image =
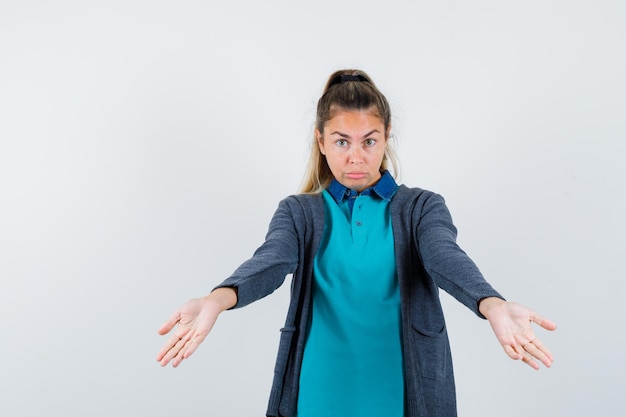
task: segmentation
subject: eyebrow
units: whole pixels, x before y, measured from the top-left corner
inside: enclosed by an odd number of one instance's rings
[[[351,137],[347,134],[337,131],[330,133],[330,135],[339,135],[344,138],[349,138]],[[376,129],[375,129],[362,136],[365,137],[372,135],[374,133],[380,133],[380,131]]]

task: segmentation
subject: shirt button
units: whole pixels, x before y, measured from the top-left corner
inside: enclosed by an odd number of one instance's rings
[[[356,226],[361,226],[362,224],[362,222],[360,221],[356,221]]]

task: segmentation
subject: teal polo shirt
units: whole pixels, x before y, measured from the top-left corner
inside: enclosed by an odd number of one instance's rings
[[[389,203],[398,186],[389,172],[384,172],[380,180],[373,186],[359,193],[333,181],[322,194],[325,207],[325,225],[322,241],[314,262],[314,278],[311,319],[308,327],[300,378],[298,405],[298,417],[324,416],[359,417],[402,417],[404,413],[404,384],[401,336],[400,297],[395,261],[394,246]]]

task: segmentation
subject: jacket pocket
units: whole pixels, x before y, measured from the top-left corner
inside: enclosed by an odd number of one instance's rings
[[[449,363],[450,351],[445,324],[438,329],[425,329],[412,324],[415,353],[420,369],[420,374],[426,378],[440,380],[446,379]]]
[[[291,350],[292,339],[296,330],[296,327],[286,326],[280,329],[280,337],[277,356],[277,360],[275,366],[275,373],[284,374],[286,368],[290,350]]]

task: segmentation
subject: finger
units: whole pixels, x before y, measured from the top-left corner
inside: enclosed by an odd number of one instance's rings
[[[182,352],[183,356],[183,359],[185,359],[192,355],[205,338],[205,336],[203,336],[197,335],[189,340],[185,345],[184,347],[184,351]]]
[[[177,355],[172,359],[172,365],[175,369],[185,358],[184,353],[183,354],[185,345],[184,344],[181,348],[181,349]]]
[[[181,329],[179,328],[168,340],[163,346],[157,355],[157,361],[161,362],[161,366],[165,366],[169,361],[178,351],[176,348],[178,345],[180,350],[180,341],[185,339],[185,343],[189,336],[188,337],[189,330]]]
[[[173,334],[163,346],[157,355],[157,361],[161,361],[164,357],[178,342],[178,341],[182,338],[175,334]]]
[[[530,353],[529,354],[528,352],[523,355],[522,361],[528,365],[532,368],[536,370],[538,370],[540,369],[539,365],[533,358]]]
[[[181,349],[182,349],[185,343],[186,342],[181,339],[177,344],[170,349],[164,358],[167,362],[171,361],[173,367],[177,367],[178,365],[182,360],[179,356],[180,356]]]
[[[161,366],[166,366],[174,355],[178,352],[173,350],[177,342],[171,343],[173,342],[168,341],[161,349],[158,353],[156,360],[160,362]]]
[[[520,352],[515,349],[512,345],[504,345],[503,347],[505,352],[511,359],[515,360],[519,360],[523,358],[523,352]]]
[[[178,339],[167,349],[167,345],[163,348],[164,353],[160,361],[162,366],[166,365],[171,361],[179,356],[181,351],[188,340],[187,336],[183,335],[182,338]],[[172,363],[174,367],[178,365],[182,360],[182,357],[177,360],[174,360]]]
[[[532,340],[533,352],[529,352],[535,357],[541,361],[546,367],[550,367],[553,361],[554,361],[553,356],[549,349],[538,339]]]
[[[172,365],[175,369],[184,359],[187,359],[195,349],[193,346],[194,342],[193,343],[194,338],[189,338],[191,337],[187,336],[181,340],[175,347],[179,347],[178,353],[175,356],[172,361]]]

